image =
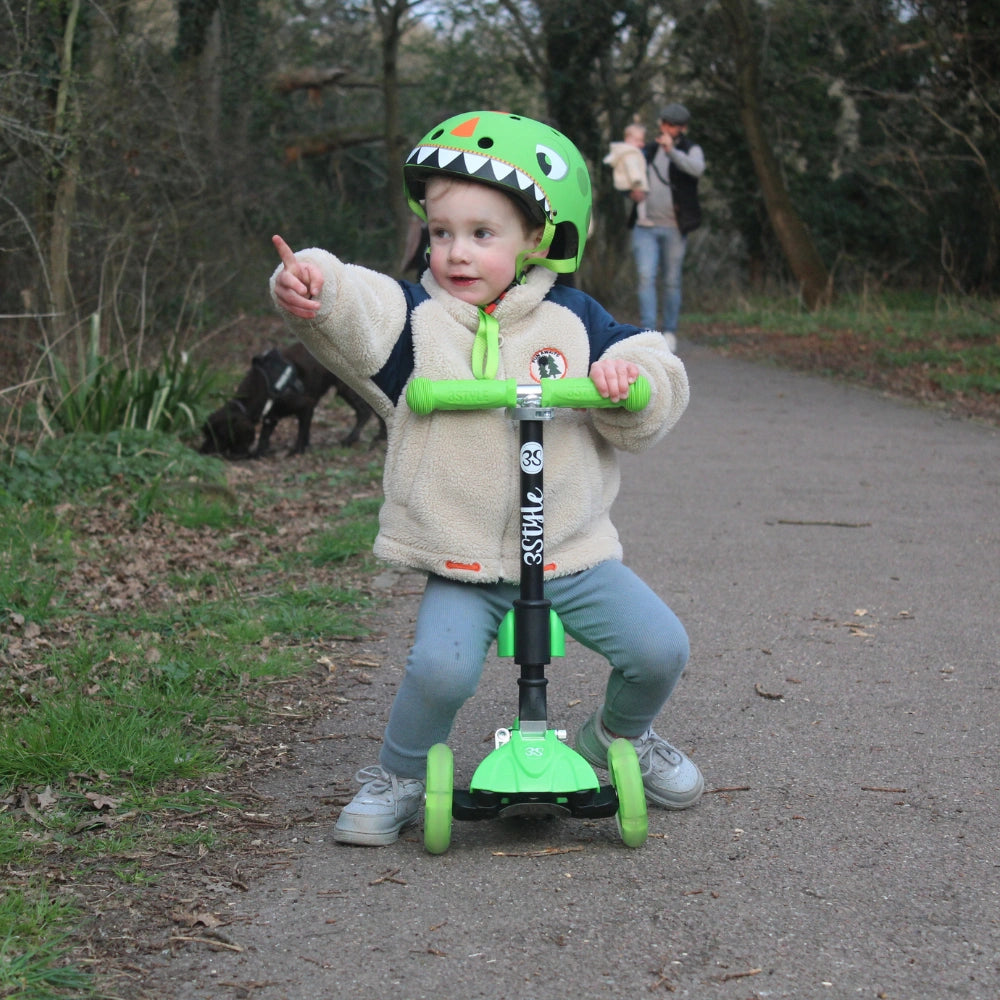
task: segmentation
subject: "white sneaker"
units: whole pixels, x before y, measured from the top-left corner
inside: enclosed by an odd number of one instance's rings
[[[354,779],[362,784],[362,788],[341,812],[334,829],[334,841],[370,846],[383,846],[396,842],[401,829],[415,821],[424,797],[425,786],[422,780],[400,777],[378,765],[360,769]]]
[[[670,809],[684,809],[694,805],[703,794],[704,782],[699,769],[693,762],[650,728],[642,736],[629,740],[637,751],[647,800],[655,804]],[[579,753],[595,767],[607,768],[607,749],[615,738],[606,730],[601,719],[602,708],[597,710],[582,726],[576,737],[576,747]]]

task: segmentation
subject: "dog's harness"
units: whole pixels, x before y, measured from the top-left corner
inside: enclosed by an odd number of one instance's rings
[[[296,366],[286,360],[277,349],[272,349],[266,353],[254,358],[252,364],[262,375],[265,381],[267,397],[261,416],[266,417],[276,401],[293,394],[300,395],[305,394],[305,387]]]

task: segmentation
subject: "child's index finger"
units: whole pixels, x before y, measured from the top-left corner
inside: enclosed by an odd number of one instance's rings
[[[272,236],[272,242],[278,253],[285,267],[291,269],[296,265],[296,258],[294,253],[281,236],[276,234]]]

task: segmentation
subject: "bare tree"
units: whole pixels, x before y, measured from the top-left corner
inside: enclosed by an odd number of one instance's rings
[[[771,225],[779,241],[789,267],[799,283],[803,300],[810,310],[829,303],[832,291],[830,275],[803,220],[796,210],[783,181],[777,159],[766,133],[760,99],[759,41],[754,31],[750,14],[750,0],[720,0],[735,68],[735,78],[740,118]]]
[[[395,223],[397,246],[402,246],[409,221],[410,212],[404,196],[402,165],[406,153],[405,140],[401,126],[400,105],[399,51],[402,38],[414,21],[413,14],[422,4],[422,0],[374,0],[374,9],[381,36],[382,72],[382,88],[384,111],[384,135],[387,169],[387,197]]]
[[[52,135],[64,148],[55,186],[49,235],[49,269],[51,298],[50,307],[57,325],[71,327],[70,307],[72,291],[69,267],[70,243],[74,220],[80,165],[80,151],[72,133],[71,119],[80,111],[71,102],[70,94],[73,75],[73,58],[76,32],[80,9],[80,0],[72,0],[66,18],[59,58],[59,78],[52,124]]]

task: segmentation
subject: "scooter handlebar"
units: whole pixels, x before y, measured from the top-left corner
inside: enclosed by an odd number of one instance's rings
[[[415,413],[423,415],[438,410],[474,410],[499,408],[515,406],[517,401],[517,380],[433,380],[423,377],[416,377],[411,380],[406,389],[406,398],[409,408]]]
[[[406,396],[407,404],[415,414],[428,414],[436,410],[467,410],[490,409],[518,406],[519,395],[538,392],[538,386],[526,386],[521,389],[515,380],[432,380],[417,376],[407,385]],[[631,386],[627,397],[619,401],[613,401],[600,395],[591,378],[543,379],[540,384],[540,406],[545,407],[600,408],[623,407],[631,413],[642,409],[650,402],[651,392],[649,382],[644,376],[640,376]]]

